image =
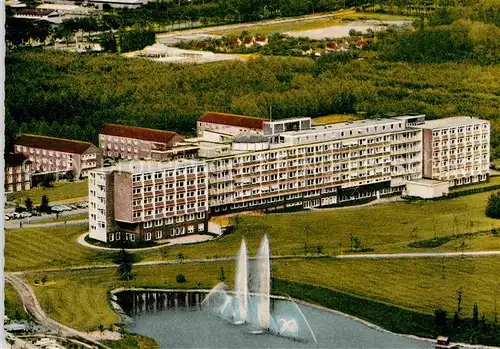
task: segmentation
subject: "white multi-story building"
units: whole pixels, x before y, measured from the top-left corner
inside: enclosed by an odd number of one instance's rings
[[[156,218],[155,206],[156,194],[147,195],[134,191],[138,188],[156,185],[156,179],[141,179],[136,183],[136,176],[155,176],[158,170],[164,174],[159,183],[182,181],[180,185],[186,185],[189,194],[175,184],[176,192],[159,192],[170,202],[171,211],[160,211],[158,219],[170,219],[169,224],[163,223],[165,235],[176,236],[177,232],[171,224],[177,217],[186,222],[186,214],[195,213],[175,209],[179,190],[197,204],[189,209],[202,209],[203,216],[195,216],[202,221],[208,216],[239,211],[256,210],[267,211],[305,209],[321,206],[341,205],[361,200],[370,200],[384,196],[402,194],[406,189],[406,183],[426,178],[449,181],[453,185],[486,179],[489,145],[489,123],[473,118],[453,118],[436,121],[425,122],[425,115],[365,120],[317,126],[313,126],[311,118],[298,118],[275,121],[237,116],[236,121],[227,121],[232,115],[212,113],[203,116],[204,124],[198,124],[198,136],[178,143],[178,147],[195,147],[198,151],[198,160],[191,162],[142,162],[143,166],[158,167],[144,171],[130,164],[118,174],[118,169],[102,169],[92,172],[112,184],[101,199],[89,195],[91,204],[98,199],[92,212],[97,216],[90,218],[92,236],[105,242],[117,238],[119,232],[135,233],[134,239],[150,240],[150,226]],[[447,125],[446,131],[461,135],[456,137],[456,152],[467,161],[462,171],[443,176],[443,169],[455,170],[449,162],[448,155],[443,153],[442,125]],[[178,168],[181,164],[192,168],[197,174],[193,179],[197,186],[184,182],[187,178],[178,179],[173,168]],[[441,172],[428,172],[425,152],[440,155],[432,157],[431,169],[439,168]],[[106,204],[114,208],[114,212],[107,211],[98,217],[94,209],[106,210]],[[198,230],[184,226],[184,232],[191,233]],[[445,139],[452,147],[452,136]],[[90,186],[100,185],[91,179]],[[430,132],[431,142],[424,136]],[[198,201],[206,206],[198,207]]]
[[[111,242],[122,239],[132,241],[155,241],[188,233],[202,232],[206,231],[208,202],[207,164],[196,160],[183,159],[169,162],[135,161],[126,162],[116,166],[92,170],[89,180],[89,236],[94,239],[106,242]]]
[[[454,117],[428,121],[421,125],[414,126],[423,130],[423,177],[449,182],[450,186],[463,185],[483,181],[488,179],[490,156],[490,125],[488,121],[470,117]]]

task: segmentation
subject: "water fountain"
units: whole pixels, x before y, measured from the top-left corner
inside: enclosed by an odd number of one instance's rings
[[[269,241],[266,234],[261,243],[256,256],[251,260],[250,269],[245,240],[242,241],[238,255],[234,291],[228,291],[224,283],[217,284],[208,294],[202,303],[203,307],[222,318],[238,325],[247,324],[250,328],[250,333],[269,333],[298,340],[313,341],[317,343],[316,338],[307,320],[298,306],[291,298],[274,302],[271,308],[271,302],[277,298],[270,295],[271,281],[270,252]]]
[[[238,312],[233,315],[234,324],[242,324],[247,321],[248,313],[248,268],[247,251],[246,244],[244,239],[242,239],[240,250],[238,255],[236,275],[235,282],[235,297],[236,305]]]

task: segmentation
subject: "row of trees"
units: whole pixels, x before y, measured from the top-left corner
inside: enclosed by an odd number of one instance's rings
[[[482,64],[491,64],[500,63],[500,47],[496,38],[500,37],[500,26],[493,21],[492,23],[481,21],[479,16],[475,21],[470,19],[471,16],[454,12],[443,7],[435,12],[429,17],[428,25],[424,25],[424,20],[422,19],[417,31],[405,30],[392,30],[377,35],[380,39],[377,48],[380,54],[387,59],[397,61],[435,63],[453,61],[470,61]]]
[[[327,57],[315,61],[307,58],[269,57],[247,63],[224,62],[207,65],[169,65],[141,60],[131,60],[109,55],[99,56],[32,50],[20,52],[10,52],[6,54],[5,113],[6,138],[9,145],[16,133],[25,132],[96,142],[103,124],[112,122],[139,126],[173,130],[185,134],[193,133],[200,115],[209,110],[267,117],[270,104],[275,119],[298,116],[316,116],[334,113],[355,113],[363,110],[370,117],[390,113],[425,113],[430,118],[454,115],[475,115],[493,120],[500,109],[500,99],[496,92],[500,87],[500,83],[490,77],[500,75],[500,66],[483,67],[467,63],[419,64],[395,63],[373,60],[355,60]],[[499,148],[498,125],[493,121],[492,146]]]

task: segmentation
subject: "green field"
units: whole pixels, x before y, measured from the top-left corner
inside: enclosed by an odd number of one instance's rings
[[[40,269],[78,265],[96,264],[109,263],[110,254],[106,253],[97,253],[77,244],[76,240],[79,235],[88,230],[87,224],[79,226],[36,228],[30,228],[10,230],[5,230],[5,245],[4,254],[6,271],[14,271]]]
[[[281,33],[291,31],[300,31],[309,30],[348,24],[349,23],[342,20],[345,19],[386,20],[413,20],[415,17],[412,17],[397,15],[367,12],[356,12],[353,10],[346,10],[334,13],[327,17],[310,20],[301,20],[292,22],[265,24],[257,24],[248,28],[240,29],[214,30],[211,34],[220,35],[240,35],[242,31],[246,31],[252,34],[260,34]]]
[[[28,315],[24,311],[23,305],[19,295],[12,285],[4,281],[4,311],[5,315],[9,317],[9,319],[29,319]]]
[[[272,261],[273,277],[285,280],[311,284],[381,302],[426,314],[433,314],[435,309],[442,308],[452,313],[456,308],[456,295],[461,286],[463,290],[463,316],[471,317],[473,303],[477,303],[480,311],[490,319],[495,309],[495,300],[499,293],[500,275],[498,271],[500,264],[500,258],[479,258],[463,259],[450,259],[382,260],[302,260]],[[230,284],[234,277],[234,263],[209,263],[172,266],[134,267],[135,279],[128,282],[117,281],[116,270],[85,271],[48,274],[47,286],[32,286],[43,308],[55,319],[67,325],[83,330],[95,329],[101,324],[106,327],[118,321],[118,317],[109,307],[107,299],[107,291],[117,287],[136,287],[187,288],[191,287],[210,288],[219,282],[220,266],[224,267],[225,275]],[[174,276],[182,272],[187,278],[186,284],[177,284]],[[45,273],[28,277],[31,283]]]
[[[19,204],[23,205],[27,197],[28,197],[32,200],[34,205],[39,205],[41,201],[41,197],[46,194],[50,202],[65,201],[71,199],[78,200],[76,199],[86,200],[88,193],[88,185],[87,181],[78,181],[76,182],[55,182],[53,187],[49,188],[40,187],[38,188],[33,188],[27,191],[9,194],[7,196],[7,201],[13,201]]]
[[[256,253],[262,235],[268,234],[271,242],[273,256],[304,255],[304,245],[321,245],[323,254],[342,254],[349,253],[350,245],[350,233],[360,238],[363,248],[372,248],[374,253],[461,251],[461,243],[465,240],[464,251],[495,250],[500,248],[500,238],[491,234],[471,235],[466,238],[456,239],[436,248],[410,248],[407,244],[416,241],[470,232],[485,231],[500,227],[500,221],[486,217],[484,211],[489,191],[448,200],[436,201],[398,202],[366,207],[356,207],[285,214],[259,215],[242,215],[237,221],[238,228],[231,234],[212,241],[199,244],[167,247],[138,253],[139,258],[147,261],[160,260],[175,260],[180,252],[186,259],[213,258],[236,255],[242,238],[246,238],[250,253]],[[76,238],[88,229],[86,225],[77,226],[17,229],[6,231],[5,266],[7,271],[14,271],[53,268],[75,265],[84,265],[109,263],[112,253],[91,251],[77,244]],[[472,229],[468,223],[472,221]]]
[[[45,311],[49,312],[51,317],[69,326],[82,330],[95,330],[100,324],[107,328],[120,320],[109,306],[106,292],[118,287],[134,287],[145,286],[167,288],[211,288],[218,282],[220,266],[224,266],[225,275],[232,278],[234,272],[232,264],[215,263],[211,264],[180,265],[176,266],[140,267],[134,268],[135,278],[131,281],[118,281],[116,269],[29,275],[29,279],[40,303]],[[33,283],[35,279],[40,280],[43,275],[48,275],[48,280],[45,286],[37,286]],[[181,284],[177,283],[175,277],[179,273],[183,273],[187,279],[186,283]]]
[[[261,236],[268,233],[271,243],[273,255],[302,255],[304,244],[313,245],[322,245],[324,254],[345,254],[350,247],[350,234],[359,237],[363,247],[373,249],[375,253],[416,252],[434,252],[455,251],[455,242],[451,242],[436,248],[424,249],[416,249],[408,247],[409,243],[419,240],[464,233],[489,230],[500,227],[500,220],[489,219],[484,213],[486,202],[490,193],[486,192],[442,201],[397,202],[366,207],[356,207],[285,214],[257,215],[245,215],[238,218],[238,227],[234,233],[216,240],[197,245],[173,246],[166,249],[169,258],[174,258],[181,251],[187,259],[233,256],[237,253],[242,236],[246,239],[250,252],[256,253]],[[466,250],[471,250],[476,239],[492,244],[490,249],[496,249],[498,238],[490,236],[473,236],[467,244]],[[157,250],[141,254],[147,260],[159,260],[164,258],[164,252]],[[467,222],[473,222],[471,229]]]

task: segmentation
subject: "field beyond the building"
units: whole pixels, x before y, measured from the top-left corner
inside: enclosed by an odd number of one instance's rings
[[[46,188],[44,187],[33,188],[27,191],[9,194],[7,194],[7,200],[23,205],[25,201],[28,197],[32,200],[34,205],[39,205],[41,202],[41,197],[46,194],[50,202],[73,201],[86,200],[88,195],[88,184],[86,180],[85,181],[65,182],[62,181],[54,182],[53,187]]]

